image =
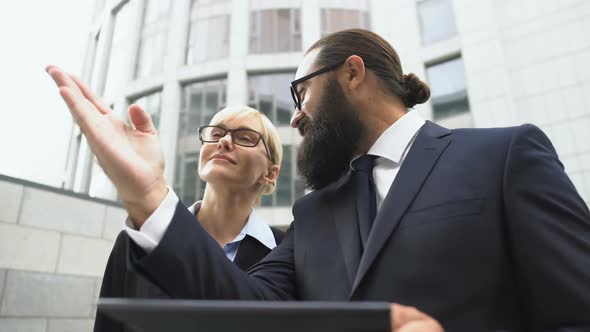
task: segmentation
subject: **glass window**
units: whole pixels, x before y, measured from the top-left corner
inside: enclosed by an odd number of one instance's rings
[[[173,187],[175,191],[186,206],[191,206],[196,200],[202,200],[206,183],[201,180],[198,174],[198,167],[199,157],[198,153],[189,153],[183,156],[178,155],[176,162],[176,170],[175,177],[184,180]]]
[[[147,0],[145,4],[144,15],[140,40],[140,44],[138,52],[138,58],[135,78],[138,78],[161,73],[163,69],[166,53],[166,46],[171,5],[171,0]]]
[[[426,72],[431,91],[433,114],[433,119],[437,120],[458,114],[469,112],[469,107],[468,96],[466,86],[465,73],[462,58],[458,57],[447,61],[426,67]]]
[[[346,29],[355,28],[361,28],[368,29],[368,14],[366,11],[346,9],[321,9],[321,29],[322,37],[334,32]]]
[[[127,45],[129,44],[131,33],[131,27],[128,23],[130,20],[134,8],[132,6],[138,2],[131,1],[124,4],[115,14],[113,37],[110,53],[106,78],[104,96],[113,97],[113,95],[120,92],[129,79],[129,77],[126,77],[128,62],[128,57],[124,56],[127,54]]]
[[[304,180],[297,174],[295,165],[296,147],[289,145],[283,145],[283,159],[281,165],[281,169],[276,189],[272,195],[267,195],[262,197],[261,206],[267,207],[278,206],[292,206],[296,200],[304,195]]]
[[[289,85],[295,75],[292,73],[278,73],[276,74],[268,74],[252,75],[248,77],[249,99],[249,105],[257,109],[267,115],[272,122],[276,125],[289,125],[293,107],[293,102],[290,94]]]
[[[293,203],[292,190],[292,186],[291,179],[293,178],[292,161],[292,146],[283,146],[284,150],[283,159],[281,165],[281,172],[280,172],[275,195],[276,195],[276,206],[289,206]]]
[[[143,108],[143,110],[151,115],[154,126],[157,129],[159,125],[159,121],[161,110],[161,92],[157,92],[147,95],[131,100],[131,102],[136,104]]]
[[[208,60],[212,60],[227,57],[229,50],[229,34],[230,18],[229,14],[225,14],[205,17],[199,15],[201,14],[200,10],[204,5],[202,0],[192,0],[191,19],[189,30],[189,39],[187,49],[187,53],[186,64],[192,64],[199,63]],[[211,1],[204,3],[208,6]]]
[[[200,145],[197,135],[198,127],[209,123],[212,117],[216,112],[225,107],[225,95],[226,83],[225,79],[198,82],[188,85],[184,88],[183,106],[179,115],[179,127],[177,143],[174,189],[185,204],[191,204],[195,201],[202,198],[205,184],[200,179],[198,175],[198,153]]]
[[[91,42],[89,55],[91,56],[91,60],[89,60],[89,64],[88,69],[91,73],[89,80],[89,86],[96,87],[96,93],[100,95],[104,94],[104,89],[102,92],[98,86],[98,82],[99,73],[101,69],[99,64],[102,53],[103,55],[105,45],[104,38],[104,34],[102,28],[97,31],[97,32]]]
[[[262,53],[289,52],[301,50],[300,9],[272,9],[270,10],[259,10],[251,12],[250,23],[250,53]]]
[[[439,41],[451,38],[457,34],[457,31],[451,0],[419,0],[417,5],[418,16],[421,30],[422,44],[427,45]]]

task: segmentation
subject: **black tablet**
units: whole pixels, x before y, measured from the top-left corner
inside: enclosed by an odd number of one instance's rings
[[[231,301],[144,299],[131,299],[101,298],[98,303],[98,311],[138,331],[153,332],[157,331],[176,332],[200,331],[207,332],[231,332],[242,331],[265,332],[326,332],[333,331],[344,332],[369,331],[390,332],[390,303],[374,302],[307,302]]]

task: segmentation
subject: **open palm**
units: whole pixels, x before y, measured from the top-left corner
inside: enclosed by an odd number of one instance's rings
[[[133,126],[128,124],[103,103],[88,87],[75,77],[66,73],[55,66],[48,66],[46,70],[55,82],[73,117],[85,136],[100,165],[118,190],[120,197],[127,208],[155,209],[167,191],[164,176],[164,158],[157,133],[149,114],[145,112],[137,105],[130,105],[128,112]]]

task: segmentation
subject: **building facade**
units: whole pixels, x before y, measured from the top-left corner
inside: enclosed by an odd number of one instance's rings
[[[259,209],[271,224],[286,225],[292,220],[290,209],[293,202],[304,194],[303,180],[296,173],[295,152],[301,137],[288,126],[293,108],[288,86],[305,51],[314,41],[332,32],[351,27],[367,28],[385,37],[399,52],[405,72],[414,72],[431,85],[432,97],[428,103],[417,108],[426,118],[449,127],[486,127],[516,125],[530,121],[544,129],[554,143],[579,191],[588,200],[590,185],[590,151],[586,147],[590,117],[588,75],[583,62],[589,57],[588,40],[580,33],[589,26],[584,3],[572,1],[566,3],[513,1],[419,0],[382,1],[378,0],[240,0],[128,0],[114,1],[98,0],[84,70],[84,78],[122,117],[131,103],[139,103],[152,115],[159,131],[166,158],[166,178],[182,200],[189,204],[202,196],[204,185],[197,173],[200,144],[196,137],[197,127],[208,123],[214,113],[227,105],[249,105],[262,111],[278,126],[285,153],[276,193],[264,198]],[[75,131],[72,138],[65,188],[106,199],[116,199],[116,192],[93,158],[80,133]]]

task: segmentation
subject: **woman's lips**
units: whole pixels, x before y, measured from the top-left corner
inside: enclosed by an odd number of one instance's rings
[[[235,165],[236,164],[238,164],[233,159],[226,155],[218,154],[211,156],[210,160],[216,159],[220,159],[225,160]]]

